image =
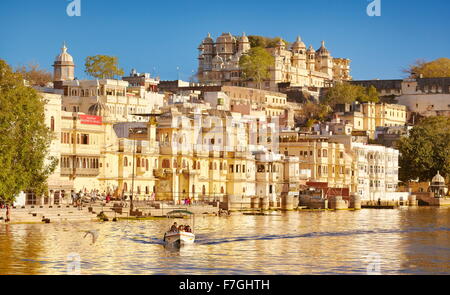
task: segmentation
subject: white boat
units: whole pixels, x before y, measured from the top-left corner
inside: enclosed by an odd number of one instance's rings
[[[164,237],[164,242],[167,244],[178,245],[189,244],[193,244],[195,240],[195,234],[188,232],[180,231],[182,232],[166,232],[165,236]]]
[[[194,215],[192,212],[185,210],[175,210],[167,213],[167,218],[184,218],[184,216],[192,216],[192,231],[189,232],[181,230],[181,231],[178,230],[174,231],[172,230],[165,233],[163,240],[166,245],[175,246],[179,246],[187,244],[192,244],[195,242],[194,225],[195,224],[194,219]]]

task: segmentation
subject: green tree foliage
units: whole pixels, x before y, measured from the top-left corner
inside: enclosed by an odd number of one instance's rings
[[[431,78],[450,77],[450,58],[440,58],[433,61],[429,62],[422,60],[418,60],[412,65],[403,71],[408,74],[412,77],[418,77],[422,76],[424,78]]]
[[[21,74],[28,83],[32,86],[39,86],[43,87],[44,86],[53,80],[53,77],[51,73],[44,69],[40,69],[40,66],[37,64],[31,63],[27,66],[21,66],[16,69],[17,72]]]
[[[256,82],[261,89],[261,84],[264,79],[268,79],[270,77],[270,73],[269,69],[274,63],[274,57],[265,49],[261,47],[255,47],[251,48],[248,54],[242,56],[239,63],[242,73],[242,78],[248,80],[252,80]]]
[[[404,137],[399,141],[398,146],[401,155],[399,161],[400,168],[399,175],[400,180],[407,181],[419,179],[421,181],[430,181],[437,171],[440,171],[442,175],[446,176],[450,175],[450,118],[441,116],[424,118],[422,121],[411,130],[409,137]]]
[[[303,105],[298,117],[296,119],[300,126],[311,127],[315,122],[319,122],[324,121],[328,118],[331,112],[331,108],[327,105],[323,104],[319,104],[314,102],[309,101],[304,104]]]
[[[252,36],[248,36],[251,47],[252,48],[256,47],[267,48],[271,48],[275,47],[279,40],[283,40],[287,47],[288,45],[289,47],[289,42],[279,37],[271,38],[255,35],[250,35]]]
[[[333,107],[337,104],[343,104],[348,103],[350,104],[356,101],[362,103],[366,102],[370,102],[379,103],[379,96],[377,91],[374,86],[367,87],[367,88],[359,85],[355,85],[348,83],[344,82],[342,83],[336,83],[333,87],[329,89],[325,97],[323,102],[329,106]]]
[[[0,162],[2,166],[0,170],[0,198],[7,203],[12,203],[16,195],[21,191],[31,190],[41,196],[46,190],[46,179],[54,170],[58,159],[47,158],[49,148],[53,134],[45,124],[44,108],[45,102],[41,96],[33,89],[24,85],[22,74],[13,71],[5,61],[0,59]]]
[[[89,75],[95,78],[100,79],[113,79],[117,76],[123,76],[124,74],[123,69],[119,68],[118,61],[117,57],[102,55],[98,55],[94,56],[87,56],[85,63],[85,72]]]

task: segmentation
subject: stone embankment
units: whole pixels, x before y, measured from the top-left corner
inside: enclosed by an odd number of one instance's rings
[[[181,205],[173,205],[160,203],[156,203],[151,205],[137,203],[134,207],[133,215],[130,212],[129,203],[113,202],[107,203],[95,202],[97,203],[83,204],[83,206],[64,205],[42,206],[26,206],[18,208],[11,208],[10,213],[11,223],[41,223],[46,221],[51,223],[56,222],[72,222],[95,221],[99,220],[98,215],[102,212],[111,222],[114,218],[143,217],[162,217],[172,210],[183,209],[188,210],[196,214],[219,214],[219,209],[218,204],[199,204],[187,206]],[[0,223],[5,222],[6,216],[6,209],[0,209]]]

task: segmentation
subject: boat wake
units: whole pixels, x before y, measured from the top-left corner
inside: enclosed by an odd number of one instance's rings
[[[208,238],[209,234],[199,234],[196,239],[195,244],[200,245],[216,245],[220,244],[260,240],[262,241],[267,240],[292,239],[305,238],[331,237],[361,235],[384,234],[397,234],[419,232],[435,232],[439,231],[450,232],[450,227],[426,228],[421,228],[395,229],[385,229],[363,230],[346,231],[338,232],[313,232],[300,234],[270,235],[255,235],[239,236],[223,238]],[[133,237],[126,237],[129,240],[137,243],[155,245],[165,245],[165,242],[161,239],[153,237],[149,237],[144,235],[138,235]]]
[[[205,235],[199,235],[197,241],[196,239],[196,244],[203,245],[214,245],[228,243],[240,242],[252,240],[269,240],[288,239],[307,238],[324,237],[347,236],[357,235],[380,234],[393,234],[400,233],[423,232],[450,231],[450,228],[446,227],[440,227],[438,228],[411,228],[403,230],[397,229],[387,229],[365,230],[346,231],[340,232],[315,232],[300,234],[272,235],[241,236],[235,237],[224,238],[210,239],[206,238]]]

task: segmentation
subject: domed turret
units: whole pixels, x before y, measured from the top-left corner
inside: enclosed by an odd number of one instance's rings
[[[67,52],[67,48],[65,43],[64,43],[62,48],[61,49],[61,53],[55,58],[55,62],[62,62],[69,63],[73,63],[73,57]]]
[[[433,184],[437,184],[437,185],[441,184],[445,184],[445,180],[444,177],[441,176],[439,170],[436,175],[433,177],[432,182]]]
[[[110,115],[110,108],[104,103],[99,101],[99,102],[96,103],[90,106],[88,110],[88,114],[90,115],[99,116],[103,116],[105,117]]]
[[[245,53],[251,49],[251,46],[248,38],[244,32],[242,36],[239,39],[239,51],[242,51],[240,52]]]
[[[448,188],[445,183],[445,179],[442,175],[441,177],[439,170],[436,175],[436,176],[433,177],[432,182],[429,188],[429,191],[434,193],[435,198],[442,198],[446,196],[448,192]]]
[[[203,41],[202,44],[213,44],[214,42],[215,41],[211,38],[211,34],[209,32]]]
[[[75,65],[73,61],[73,57],[67,52],[67,48],[65,42],[61,48],[61,52],[55,59],[54,66],[53,64],[54,70],[54,80],[55,88],[61,88],[63,80],[64,81],[74,80],[74,71]]]
[[[325,46],[325,41],[322,41],[321,47],[316,51],[319,54],[323,56],[324,55],[328,55],[330,54],[328,50]]]
[[[246,35],[244,31],[243,34],[240,38],[240,42],[248,43],[249,41],[248,37]]]
[[[302,49],[306,49],[306,45],[302,41],[299,35],[296,40],[292,45],[292,50],[293,48],[294,52]]]
[[[222,33],[222,35],[217,38],[216,43],[216,50],[218,54],[225,55],[231,55],[234,53],[236,46],[236,38],[229,33]]]

